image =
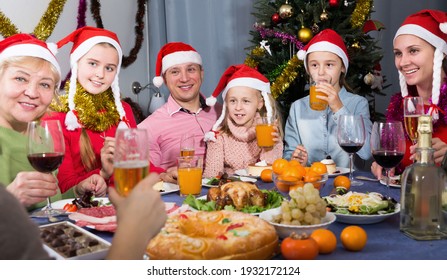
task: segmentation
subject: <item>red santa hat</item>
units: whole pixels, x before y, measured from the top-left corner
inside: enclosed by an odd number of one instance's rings
[[[70,111],[67,114],[65,122],[68,130],[74,130],[81,127],[75,113],[74,97],[76,92],[78,65],[79,59],[85,55],[91,48],[100,43],[109,43],[117,50],[119,61],[117,67],[117,72],[114,80],[111,85],[116,107],[120,117],[121,121],[118,126],[120,128],[128,128],[128,123],[124,109],[121,102],[118,76],[121,66],[123,54],[117,35],[110,31],[104,29],[87,26],[76,30],[61,40],[57,44],[58,48],[60,48],[71,41],[73,44],[70,54],[70,60],[71,72],[70,85],[68,95],[68,103]]]
[[[61,72],[59,64],[55,56],[57,52],[57,46],[53,43],[46,43],[28,34],[16,34],[4,39],[0,43],[0,62],[10,57],[25,56],[30,56],[40,58],[45,60],[51,63],[55,67],[61,77]]]
[[[172,66],[184,63],[194,63],[202,65],[202,61],[201,57],[197,51],[191,46],[182,42],[171,42],[164,45],[160,50],[157,57],[155,72],[156,70],[156,77],[153,78],[153,83],[156,87],[160,87],[163,83],[163,79],[162,75]]]
[[[268,79],[255,69],[244,64],[234,65],[226,69],[212,95],[213,96],[208,97],[206,101],[207,105],[212,106],[216,103],[217,98],[221,92],[224,101],[223,108],[221,115],[212,128],[212,131],[205,134],[205,141],[216,141],[216,132],[221,124],[225,116],[225,98],[228,91],[231,88],[239,86],[246,86],[261,91],[261,94],[264,100],[264,106],[266,107],[267,117],[272,117],[273,112],[271,103],[268,94],[270,94],[270,84]]]
[[[435,47],[433,72],[432,103],[429,112],[433,117],[433,119],[439,119],[437,105],[439,100],[441,81],[442,62],[446,54],[447,56],[447,13],[442,11],[434,10],[422,10],[407,17],[398,30],[395,35],[394,40],[400,35],[414,35],[426,41],[430,44]],[[401,92],[403,97],[407,97],[408,93],[407,84],[404,76],[399,70],[399,76]]]
[[[307,71],[307,65],[306,61],[308,53],[319,51],[324,51],[331,52],[335,54],[341,58],[344,65],[348,72],[349,60],[347,49],[341,36],[332,29],[325,29],[313,37],[305,47],[299,51],[297,55],[299,59],[304,61],[304,65]]]

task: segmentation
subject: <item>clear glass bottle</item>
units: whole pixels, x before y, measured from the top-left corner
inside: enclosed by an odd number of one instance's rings
[[[430,116],[421,116],[418,120],[418,147],[416,150],[416,162],[406,168],[402,176],[401,204],[400,221],[400,229],[403,233],[416,240],[431,240],[447,238],[447,213],[442,206],[442,197],[447,195],[446,187],[447,179],[445,171],[434,163],[434,149],[431,148],[432,130],[432,120]]]

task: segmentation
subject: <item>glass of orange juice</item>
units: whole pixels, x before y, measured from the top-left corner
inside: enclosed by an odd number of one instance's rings
[[[273,118],[265,117],[261,117],[262,121],[256,125],[256,131],[257,143],[259,147],[266,148],[270,148],[274,146],[273,136],[272,134],[274,131],[274,127]]]
[[[326,100],[321,99],[317,97],[318,95],[323,96],[327,96],[327,94],[320,92],[316,90],[316,85],[321,82],[326,82],[326,81],[314,79],[311,76],[310,81],[309,104],[311,109],[318,111],[326,110],[328,104]],[[331,84],[331,81],[327,82]]]
[[[202,188],[202,177],[203,161],[202,157],[198,156],[187,156],[183,157],[178,157],[177,161],[178,163],[178,175],[177,179],[179,186],[181,196],[193,195],[196,196],[200,195]]]

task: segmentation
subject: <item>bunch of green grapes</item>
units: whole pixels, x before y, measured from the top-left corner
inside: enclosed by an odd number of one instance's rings
[[[277,223],[291,225],[313,225],[321,223],[321,219],[325,217],[326,213],[326,202],[320,197],[319,190],[315,188],[311,183],[306,183],[302,188],[298,188],[289,192],[290,200],[283,200],[281,207],[281,214],[274,216],[272,222]]]

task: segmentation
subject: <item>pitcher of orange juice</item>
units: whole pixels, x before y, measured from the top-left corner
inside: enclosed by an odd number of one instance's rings
[[[186,196],[190,194],[196,196],[200,195],[202,188],[202,177],[203,161],[202,157],[198,156],[186,156],[184,157],[178,157],[178,182],[181,196]]]
[[[261,122],[256,125],[256,131],[257,143],[259,147],[266,148],[270,148],[274,146],[273,136],[272,134],[274,131],[274,125],[273,118],[269,117],[263,117],[261,121]]]

